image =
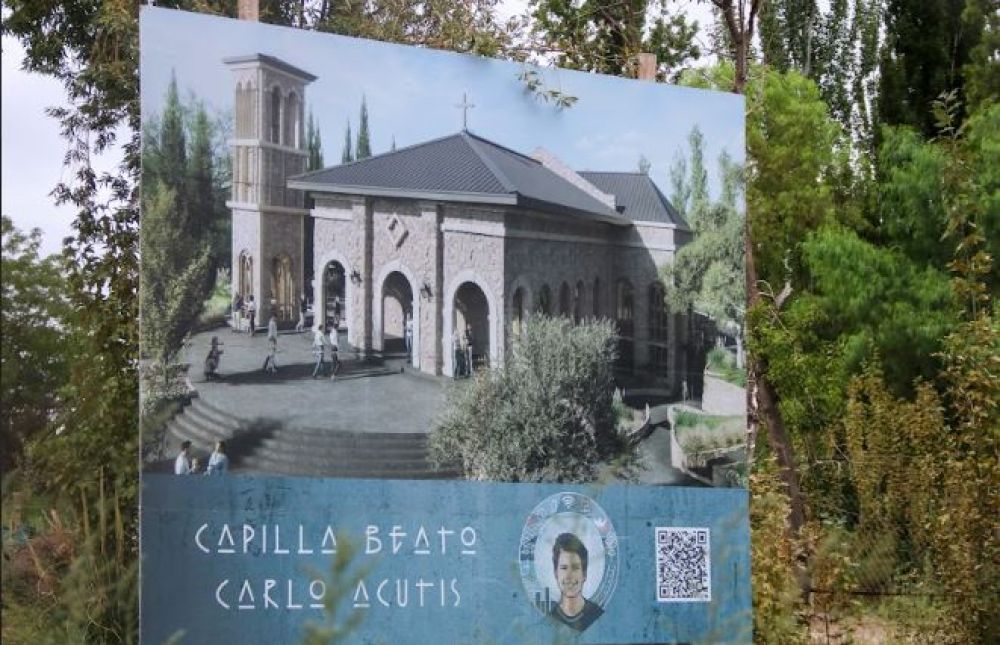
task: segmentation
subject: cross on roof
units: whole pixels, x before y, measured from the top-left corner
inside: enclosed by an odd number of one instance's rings
[[[468,102],[466,93],[463,93],[463,102],[455,106],[463,109],[463,131],[467,130],[467,113],[469,108],[475,107],[475,105]]]

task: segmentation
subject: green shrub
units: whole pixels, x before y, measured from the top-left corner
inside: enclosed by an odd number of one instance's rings
[[[507,481],[587,481],[595,478],[599,463],[624,453],[625,442],[617,426],[612,368],[615,357],[614,330],[608,321],[587,321],[576,326],[566,318],[535,316],[528,319],[521,335],[515,338],[502,368],[480,371],[471,382],[458,383],[449,391],[443,416],[430,439],[432,457],[439,464],[459,464],[467,478]]]

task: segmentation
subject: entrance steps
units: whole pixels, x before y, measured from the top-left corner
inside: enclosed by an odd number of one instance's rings
[[[283,427],[280,423],[266,421],[246,422],[197,397],[170,421],[167,428],[169,455],[176,455],[182,441],[191,440],[195,456],[206,459],[217,441],[225,439],[233,473],[325,477],[404,479],[451,479],[461,476],[456,468],[436,469],[428,458],[427,433],[365,433],[331,429]]]

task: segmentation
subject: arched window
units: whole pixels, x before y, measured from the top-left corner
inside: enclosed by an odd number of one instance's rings
[[[520,336],[523,330],[525,313],[524,308],[524,287],[518,287],[514,293],[512,303],[512,331],[515,336]]]
[[[237,291],[245,302],[253,292],[253,259],[251,255],[245,251],[240,254],[238,270],[239,269]]]
[[[665,302],[665,290],[662,284],[657,281],[650,285],[648,292],[649,301],[648,305],[649,317],[650,351],[649,355],[651,366],[658,371],[668,369],[669,350],[668,337],[669,314]]]
[[[551,315],[552,311],[552,298],[551,291],[548,285],[546,283],[539,292],[538,301],[536,311],[545,315]]]
[[[563,282],[560,288],[560,307],[559,311],[560,315],[568,317],[570,316],[572,312],[571,297],[569,285],[565,282]]]
[[[579,323],[582,319],[584,315],[583,310],[584,306],[583,302],[584,298],[584,291],[585,289],[583,281],[578,281],[574,290],[573,303],[573,317],[575,322]]]
[[[275,310],[268,312],[268,315],[277,315],[278,320],[292,320],[296,307],[296,299],[295,288],[293,280],[291,259],[286,255],[273,258],[272,264],[271,305]]]
[[[668,336],[669,315],[665,303],[665,291],[663,286],[660,282],[655,282],[649,286],[649,319],[650,339],[654,341],[666,341]]]
[[[600,278],[595,278],[593,286],[593,292],[592,296],[593,314],[595,318],[600,318],[602,314],[601,307]]]
[[[294,92],[289,94],[285,102],[284,119],[284,127],[285,133],[283,139],[284,145],[299,148],[299,116],[298,97]]]
[[[619,327],[619,331],[622,336],[631,337],[634,332],[634,301],[632,285],[625,279],[620,279],[617,284],[616,289],[616,317]]]
[[[281,116],[282,106],[281,93],[279,87],[274,87],[271,93],[269,128],[269,140],[274,143],[281,143]]]

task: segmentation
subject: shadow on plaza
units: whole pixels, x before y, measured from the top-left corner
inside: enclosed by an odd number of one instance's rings
[[[252,370],[240,372],[227,372],[216,377],[213,381],[220,384],[235,386],[255,384],[260,385],[305,380],[314,380],[313,374],[315,365],[313,362],[303,363],[281,364],[279,360],[277,372],[266,371],[263,366]],[[387,376],[401,373],[401,368],[380,362],[347,360],[341,363],[336,380],[347,380]],[[316,375],[315,380],[330,379],[329,363]]]

